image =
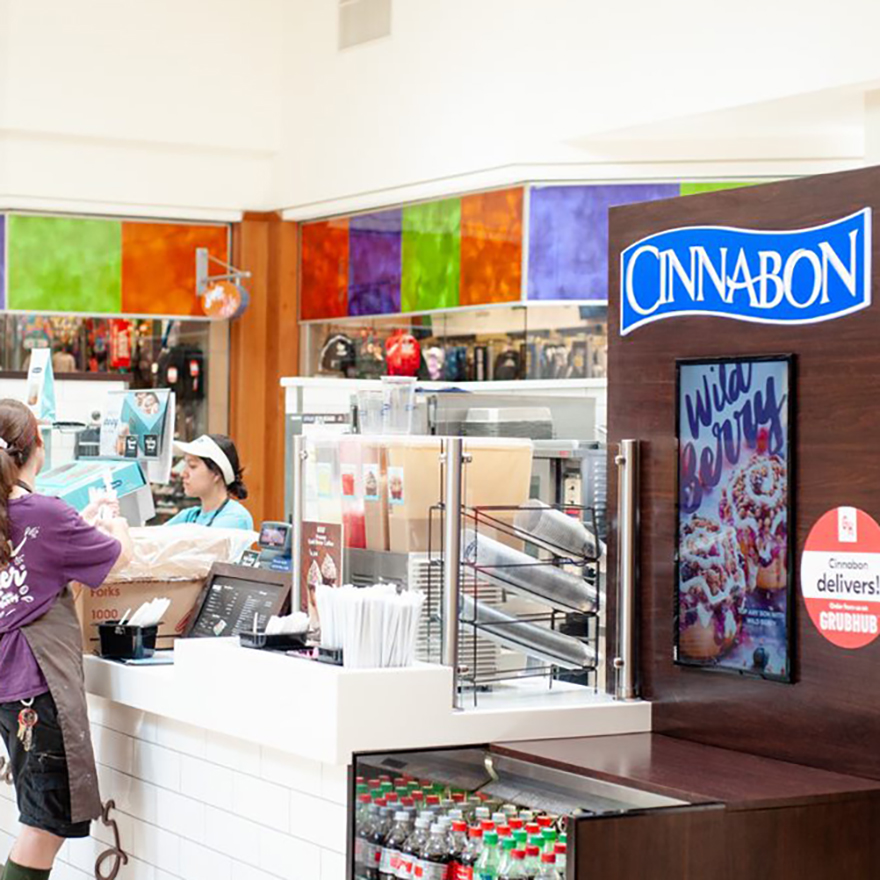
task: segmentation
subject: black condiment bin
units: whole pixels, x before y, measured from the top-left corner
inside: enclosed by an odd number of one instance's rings
[[[290,634],[286,633],[268,634],[261,632],[243,631],[239,636],[240,644],[244,647],[257,649],[281,651],[294,650],[302,650],[308,647],[305,634]]]
[[[159,625],[145,627],[109,622],[96,624],[99,635],[99,656],[110,659],[143,659],[151,657],[154,653]]]

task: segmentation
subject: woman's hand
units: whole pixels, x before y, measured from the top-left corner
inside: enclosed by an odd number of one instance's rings
[[[111,574],[125,568],[133,558],[134,548],[127,521],[119,517],[111,519],[100,519],[95,524],[96,528],[119,541],[122,549],[119,557],[111,570]]]
[[[82,518],[90,525],[95,526],[101,521],[120,517],[120,510],[118,500],[111,500],[104,498],[97,498],[89,503],[84,509],[81,514]]]

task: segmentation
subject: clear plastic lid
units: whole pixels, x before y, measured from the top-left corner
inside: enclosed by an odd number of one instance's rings
[[[445,835],[445,829],[443,825],[438,822],[436,822],[430,826],[430,831],[432,835]]]
[[[394,813],[394,820],[397,822],[404,822],[408,821],[409,817],[408,813],[404,811],[398,811]]]

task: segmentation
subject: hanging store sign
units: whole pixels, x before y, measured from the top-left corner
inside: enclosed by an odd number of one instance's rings
[[[801,563],[801,587],[807,609],[813,623],[826,639],[839,647],[853,649],[864,647],[874,641],[880,633],[880,526],[868,513],[852,507],[839,507],[824,514],[813,526],[806,541]]]
[[[799,230],[771,231],[712,226],[696,226],[666,230],[638,241],[621,253],[621,336],[655,321],[673,317],[701,315],[768,324],[804,324],[836,319],[871,305],[871,209],[867,208],[852,215],[824,225]]]

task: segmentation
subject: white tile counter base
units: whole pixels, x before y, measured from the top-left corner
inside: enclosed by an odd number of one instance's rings
[[[175,667],[135,668],[86,657],[86,673],[93,736],[103,799],[114,799],[122,846],[130,858],[119,874],[120,880],[345,880],[347,766],[353,752],[534,738],[638,732],[650,730],[650,705],[643,703],[620,704],[560,690],[530,696],[527,710],[500,697],[478,711],[452,712],[450,669],[424,666],[406,670],[350,671],[239,648],[231,639],[178,641]],[[94,822],[90,839],[66,842],[51,880],[91,880],[96,857],[112,842],[112,830]],[[5,858],[18,829],[14,789],[0,783],[0,857]]]

